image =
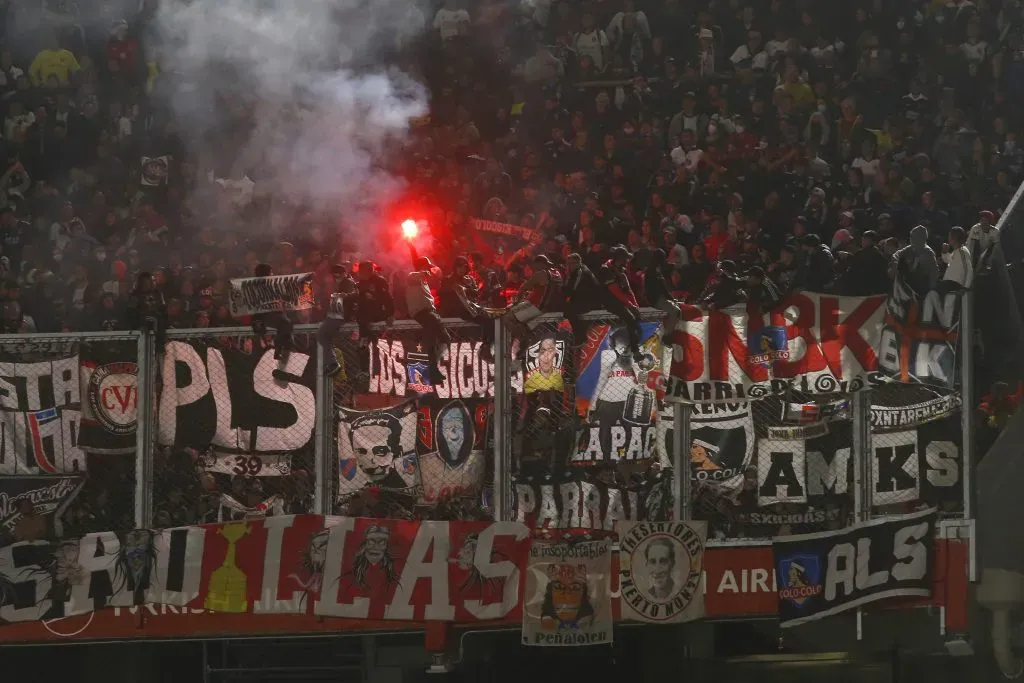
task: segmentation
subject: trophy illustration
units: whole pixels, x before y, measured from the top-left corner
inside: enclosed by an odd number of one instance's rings
[[[220,567],[212,572],[204,608],[215,612],[244,613],[248,611],[247,588],[247,577],[236,564],[236,543],[249,532],[248,525],[244,522],[224,524],[219,533],[227,540],[228,546],[224,562]]]

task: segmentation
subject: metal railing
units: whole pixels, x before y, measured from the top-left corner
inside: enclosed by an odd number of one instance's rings
[[[316,325],[296,326],[294,350],[278,359],[270,342],[241,327],[168,331],[160,350],[152,333],[0,336],[0,359],[18,384],[19,400],[5,429],[24,419],[29,426],[20,461],[38,464],[2,477],[87,474],[83,488],[58,510],[65,533],[181,525],[272,514],[311,513],[432,519],[514,519],[538,526],[609,528],[619,519],[706,518],[716,544],[756,544],[778,535],[828,529],[918,506],[937,505],[945,518],[970,518],[972,415],[966,404],[957,417],[902,430],[871,423],[874,411],[943,400],[942,391],[898,383],[815,402],[819,410],[833,410],[806,430],[780,420],[780,413],[810,403],[796,392],[743,403],[718,405],[665,403],[664,388],[672,351],[662,346],[661,312],[645,310],[636,338],[613,315],[599,311],[570,322],[559,315],[543,315],[526,333],[495,321],[493,328],[456,320],[445,321],[450,338],[438,360],[443,380],[431,383],[420,327],[410,320],[374,328],[370,339],[358,339],[355,325],[345,325],[333,342],[340,373],[325,377],[326,349],[315,342]],[[54,421],[73,424],[74,454],[57,457]],[[960,390],[971,390],[970,344],[962,344]],[[68,390],[67,366],[78,370],[77,400]],[[51,398],[40,402],[27,377],[47,377],[38,383]],[[970,297],[962,307],[962,329],[970,329]]]

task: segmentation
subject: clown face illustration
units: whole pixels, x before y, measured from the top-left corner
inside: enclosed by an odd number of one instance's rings
[[[363,546],[363,554],[368,563],[372,565],[379,565],[388,553],[390,531],[385,527],[374,525],[367,530]]]
[[[464,464],[468,458],[473,446],[473,430],[472,417],[464,404],[460,402],[455,402],[442,409],[437,419],[436,431],[438,438],[438,451],[447,466],[452,467],[458,467]]]

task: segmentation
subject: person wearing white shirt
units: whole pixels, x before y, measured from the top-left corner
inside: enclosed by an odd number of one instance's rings
[[[971,288],[973,281],[973,267],[971,254],[966,246],[967,234],[963,227],[955,226],[950,231],[948,244],[943,245],[942,259],[947,267],[942,281],[952,282],[963,288]]]
[[[736,49],[731,56],[730,60],[737,71],[747,71],[764,72],[769,66],[769,57],[762,45],[761,34],[757,31],[749,31],[748,36],[748,41]]]
[[[457,9],[457,0],[446,0],[445,4],[436,14],[433,21],[433,28],[439,31],[442,40],[449,40],[459,35],[461,27],[470,23],[470,18],[468,12],[464,9]]]
[[[580,57],[585,55],[590,57],[597,71],[603,71],[610,46],[610,43],[605,32],[596,26],[596,22],[592,14],[587,13],[582,16],[582,30],[574,35],[572,39],[572,47]]]

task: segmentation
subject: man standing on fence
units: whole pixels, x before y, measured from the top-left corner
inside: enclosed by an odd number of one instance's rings
[[[445,379],[438,365],[438,343],[448,344],[450,337],[437,310],[431,287],[440,285],[442,275],[441,270],[426,257],[414,257],[414,270],[408,274],[406,281],[405,296],[408,312],[411,318],[421,325],[423,332],[423,340],[428,356],[430,379],[436,385]]]
[[[554,289],[560,286],[562,282],[561,276],[548,257],[544,255],[534,256],[532,273],[519,289],[518,301],[513,304],[506,315],[506,319],[516,330],[516,337],[533,331],[539,323],[537,319],[548,311]],[[523,339],[520,345],[520,354],[525,354],[528,340]]]
[[[672,298],[669,288],[664,276],[664,269],[666,265],[666,252],[659,248],[652,252],[643,280],[646,299],[649,305],[666,313],[667,316],[663,324],[663,343],[668,342],[680,315],[679,303]]]
[[[328,377],[334,377],[341,369],[334,348],[334,340],[345,320],[346,312],[345,299],[353,299],[356,294],[356,284],[349,276],[344,266],[339,265],[332,268],[335,291],[331,293],[325,317],[318,328],[317,335],[317,341],[324,351],[325,364],[324,371]]]
[[[293,331],[294,327],[293,323],[288,317],[287,313],[282,311],[275,311],[253,315],[251,325],[254,333],[261,336],[267,334],[267,327],[275,328],[274,349],[274,360],[283,360],[294,346]],[[255,265],[254,272],[254,277],[270,277],[274,275],[272,265],[265,263]]]
[[[346,300],[354,306],[354,315],[359,325],[360,345],[365,346],[369,344],[371,337],[370,325],[375,323],[390,322],[394,315],[395,309],[394,302],[387,279],[377,271],[376,266],[372,261],[362,261],[357,265],[356,278],[356,290],[353,296]]]
[[[604,307],[621,320],[628,335],[628,342],[635,361],[639,362],[644,357],[640,350],[640,309],[629,282],[627,269],[632,256],[624,245],[616,245],[609,250],[610,258],[601,268],[598,276],[599,280],[607,294],[604,298]]]

